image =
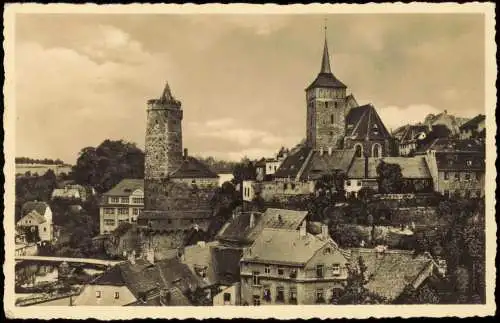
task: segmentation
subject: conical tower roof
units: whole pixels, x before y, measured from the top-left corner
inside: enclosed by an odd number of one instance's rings
[[[326,25],[325,28],[325,36],[323,53],[322,57],[321,66],[320,72],[314,81],[308,86],[306,90],[313,88],[346,88],[348,87],[335,77],[331,71],[330,59],[329,54],[327,39],[326,30]]]

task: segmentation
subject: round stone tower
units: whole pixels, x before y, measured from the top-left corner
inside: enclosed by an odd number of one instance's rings
[[[148,100],[146,133],[145,142],[145,180],[152,179],[167,179],[170,173],[174,171],[180,167],[183,160],[182,137],[182,129],[181,124],[183,116],[183,112],[181,108],[181,102],[175,99],[172,95],[169,85],[167,83],[162,95],[159,99]]]

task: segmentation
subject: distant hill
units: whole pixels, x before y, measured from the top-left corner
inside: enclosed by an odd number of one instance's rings
[[[58,159],[52,160],[54,159],[46,159],[48,158],[42,159],[35,159],[27,157],[16,157],[15,159],[15,163],[18,164],[31,164],[50,165],[66,165],[63,160]]]

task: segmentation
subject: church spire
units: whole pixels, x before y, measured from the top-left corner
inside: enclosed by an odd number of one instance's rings
[[[322,61],[320,73],[326,73],[331,74],[330,61],[328,49],[327,38],[327,31],[326,20],[325,18],[325,23],[324,30],[325,34],[324,47]]]
[[[164,102],[169,101],[173,101],[174,99],[169,85],[167,81],[161,97],[160,100]]]

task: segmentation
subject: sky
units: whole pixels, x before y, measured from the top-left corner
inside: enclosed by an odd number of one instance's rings
[[[18,14],[16,18],[15,68],[16,78],[16,155],[37,158],[58,158],[74,164],[81,148],[98,145],[106,139],[130,141],[144,148],[147,99],[159,98],[167,80],[175,97],[181,101],[184,112],[183,127],[183,143],[191,155],[209,156],[229,160],[240,160],[244,155],[251,158],[272,157],[281,146],[293,147],[305,137],[306,109],[304,89],[313,81],[319,71],[323,46],[325,17],[332,70],[361,104],[371,103],[375,106],[388,129],[423,120],[430,112],[436,114],[443,111],[463,117],[472,117],[485,111],[484,56],[484,17],[479,14],[352,14],[314,15],[253,15],[83,14]]]

